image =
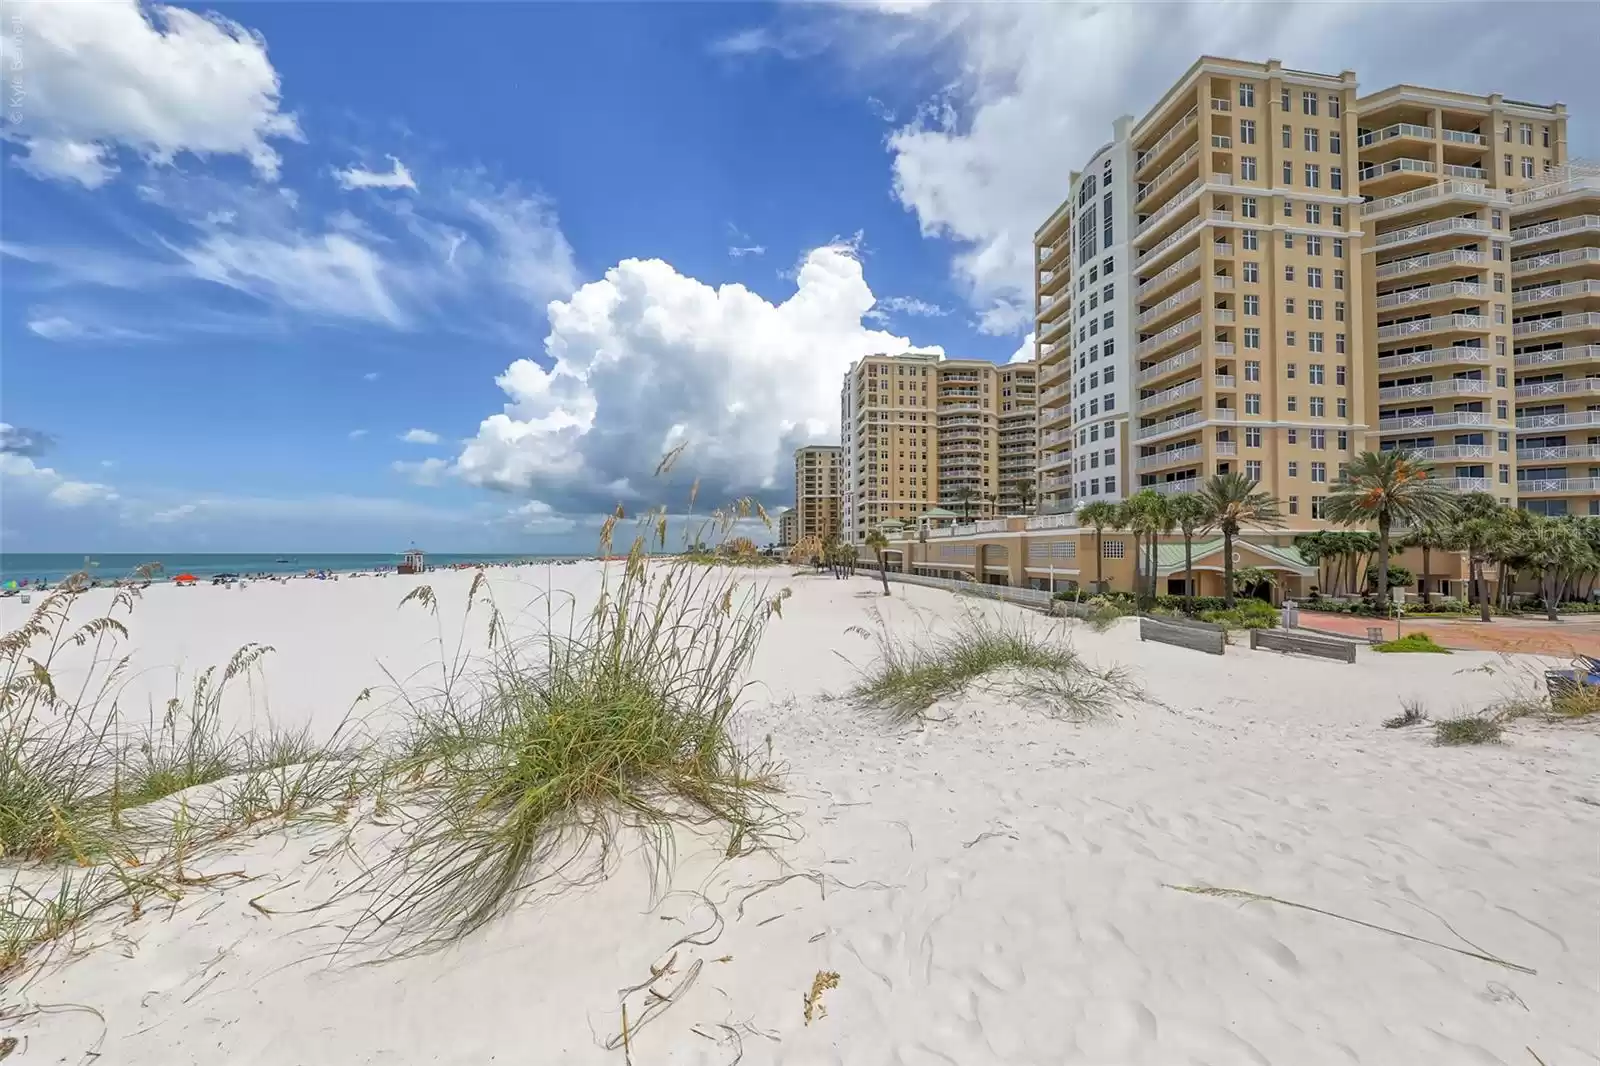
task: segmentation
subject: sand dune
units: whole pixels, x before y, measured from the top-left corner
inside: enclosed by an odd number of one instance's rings
[[[1489,655],[1363,657],[1355,667],[1235,649],[1218,659],[1140,641],[1126,622],[1104,633],[938,590],[898,586],[886,600],[871,578],[788,577],[771,578],[795,590],[757,656],[744,734],[786,762],[788,826],[768,851],[726,861],[720,838],[679,830],[671,879],[657,885],[638,851],[614,859],[609,878],[537,896],[486,931],[443,953],[367,966],[332,953],[363,903],[339,897],[385,829],[363,825],[354,852],[333,847],[345,827],[298,826],[243,839],[200,864],[205,873],[240,872],[173,905],[100,920],[3,993],[21,1062],[184,1063],[733,1063],[827,1064],[1534,1063],[1597,1062],[1600,737],[1590,728],[1519,722],[1498,747],[1434,748],[1426,731],[1381,729],[1403,697],[1421,697],[1437,715],[1481,704],[1520,680]],[[248,639],[275,645],[261,683],[229,705],[239,725],[269,714],[330,729],[357,693],[436,658],[440,647],[482,648],[479,629],[458,627],[468,574],[435,575],[441,619],[394,607],[408,586],[395,579],[265,585],[240,591],[153,589],[140,606],[132,639],[136,664],[206,666]],[[980,688],[939,705],[923,727],[895,727],[838,699],[872,655],[873,610],[899,635],[946,628],[965,610],[1060,630],[1091,662],[1130,666],[1147,694],[1104,720],[1078,724]],[[593,597],[596,565],[520,570],[497,578],[495,593],[515,626],[532,632],[552,589]],[[1283,905],[1190,894],[1172,886],[1228,886],[1320,908],[1391,932]],[[129,705],[162,697],[171,669],[130,682]],[[805,997],[820,974],[838,975],[806,1020]],[[624,998],[631,1032],[620,1047]]]

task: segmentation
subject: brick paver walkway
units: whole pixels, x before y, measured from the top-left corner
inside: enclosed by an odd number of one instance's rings
[[[1459,649],[1551,655],[1565,657],[1579,654],[1600,655],[1600,615],[1571,615],[1555,623],[1542,619],[1497,617],[1487,624],[1475,619],[1409,618],[1397,625],[1394,620],[1380,621],[1370,617],[1313,612],[1301,608],[1301,626],[1364,637],[1369,627],[1381,625],[1390,639],[1400,633],[1425,632],[1441,645]]]

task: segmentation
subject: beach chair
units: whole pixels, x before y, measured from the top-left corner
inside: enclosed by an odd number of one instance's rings
[[[1577,695],[1580,687],[1580,682],[1576,675],[1576,671],[1552,670],[1545,671],[1545,676],[1549,695],[1552,701],[1562,697]]]
[[[1367,629],[1367,638],[1369,645],[1376,645],[1385,642],[1385,635],[1382,627],[1375,627],[1369,626]]]

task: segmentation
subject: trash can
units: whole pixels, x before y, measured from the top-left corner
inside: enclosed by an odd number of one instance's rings
[[[1281,609],[1280,626],[1285,629],[1298,629],[1298,604],[1292,600],[1285,600]]]

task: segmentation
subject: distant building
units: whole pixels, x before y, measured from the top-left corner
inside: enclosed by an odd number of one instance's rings
[[[798,510],[794,508],[785,508],[779,515],[779,543],[781,547],[791,547],[798,542]]]
[[[835,445],[809,445],[796,450],[794,456],[795,472],[794,542],[810,537],[825,539],[840,530],[840,447]]]

